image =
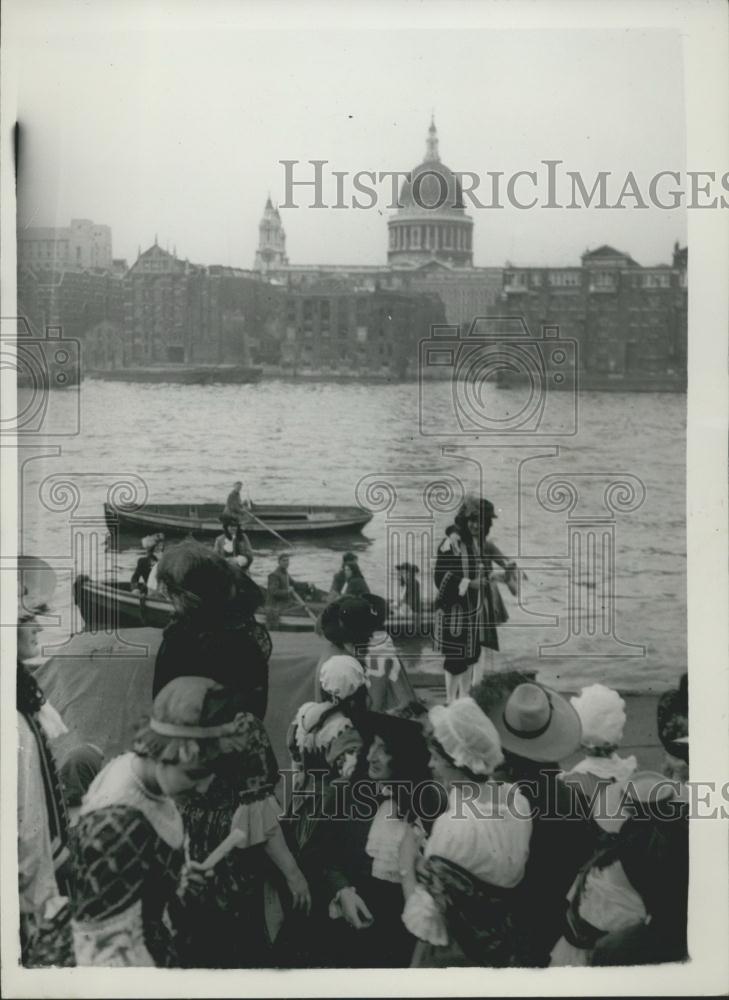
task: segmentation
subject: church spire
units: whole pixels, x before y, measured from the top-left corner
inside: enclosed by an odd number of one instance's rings
[[[285,233],[278,208],[274,206],[269,192],[259,226],[259,244],[255,256],[254,269],[263,272],[287,266],[288,260],[286,253]]]
[[[433,115],[431,115],[431,122],[428,132],[428,136],[426,144],[426,149],[425,162],[440,161],[438,145],[438,137]]]

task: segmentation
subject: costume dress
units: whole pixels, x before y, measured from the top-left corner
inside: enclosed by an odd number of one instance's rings
[[[418,885],[407,900],[402,918],[407,928],[419,941],[412,963],[414,967],[442,967],[451,965],[504,966],[519,964],[521,944],[512,917],[514,890],[523,877],[528,857],[531,827],[526,800],[512,785],[484,781],[476,798],[469,801],[459,786],[451,790],[447,811],[436,819],[417,870]]]
[[[179,964],[175,940],[175,917],[180,907],[176,891],[184,858],[182,817],[173,801],[168,797],[151,793],[132,769],[136,754],[126,753],[112,760],[94,780],[81,806],[79,822],[75,830],[76,889],[73,904],[73,936],[77,965],[85,966],[171,967]]]

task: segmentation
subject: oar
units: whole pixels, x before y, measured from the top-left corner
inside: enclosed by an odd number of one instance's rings
[[[292,592],[295,599],[304,609],[311,620],[315,622],[318,620],[316,615],[314,614],[306,603],[296,591],[292,586]]]
[[[290,548],[290,543],[277,532],[256,515],[251,509],[246,512],[261,526]],[[297,603],[302,606],[312,621],[317,622],[317,616],[311,610],[306,603],[300,596],[292,586],[292,592]]]
[[[277,532],[257,516],[250,508],[246,513],[251,517],[262,527],[273,535],[278,539],[291,548],[290,543]]]

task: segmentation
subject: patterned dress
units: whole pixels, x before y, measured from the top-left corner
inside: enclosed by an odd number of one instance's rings
[[[76,960],[79,966],[171,967],[178,964],[173,920],[179,908],[176,892],[183,859],[183,828],[181,816],[171,798],[151,795],[131,769],[135,754],[127,753],[113,760],[95,779],[82,806],[74,847],[77,874],[74,910],[73,931]]]
[[[277,763],[262,723],[248,713],[245,734],[245,750],[223,756],[216,764],[216,776],[208,788],[186,800],[181,810],[192,861],[203,861],[234,828],[245,833],[244,845],[231,852],[216,866],[214,876],[206,892],[186,906],[178,925],[181,931],[180,950],[185,967],[208,968],[236,968],[267,967],[269,946],[264,915],[264,882],[269,870],[269,862],[264,850],[267,840],[278,830],[280,807],[272,792],[278,779]]]

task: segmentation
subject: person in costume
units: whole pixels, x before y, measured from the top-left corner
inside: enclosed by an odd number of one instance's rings
[[[186,862],[184,827],[178,804],[194,790],[207,786],[213,778],[212,764],[219,755],[243,746],[240,721],[216,697],[220,687],[206,678],[185,676],[172,681],[154,700],[151,718],[140,725],[131,750],[110,761],[92,783],[82,803],[74,841],[76,883],[73,901],[73,937],[77,965],[84,966],[174,967],[181,964],[175,938],[175,925],[186,904],[205,881],[199,866]]]
[[[165,553],[159,565],[159,580],[175,609],[174,617],[163,633],[163,639],[157,653],[153,683],[153,695],[157,695],[170,681],[178,677],[204,674],[219,683],[238,691],[244,699],[244,708],[263,720],[268,702],[268,661],[272,648],[269,633],[253,617],[258,589],[251,580],[251,597],[241,586],[235,567],[211,550],[192,540],[176,546]]]
[[[638,763],[634,755],[623,759],[617,752],[622,741],[626,721],[625,702],[618,692],[601,684],[593,684],[582,688],[579,696],[570,698],[570,702],[580,718],[582,735],[581,746],[587,755],[562,775],[563,780],[579,783],[589,798],[603,785],[627,780],[636,769]]]
[[[412,962],[413,967],[476,966],[506,966],[519,964],[521,943],[512,917],[516,889],[525,874],[532,828],[526,799],[515,787],[492,778],[503,757],[496,728],[472,698],[467,697],[430,709],[431,775],[448,791],[448,809],[436,819],[421,856],[415,833],[408,831],[402,840],[399,853],[400,874],[407,902],[403,914],[404,925],[419,941]]]
[[[189,844],[190,858],[202,862],[232,830],[240,831],[244,838],[240,846],[228,854],[217,866],[205,889],[184,911],[185,943],[182,955],[184,965],[193,968],[240,968],[265,967],[270,962],[270,946],[264,912],[264,882],[270,870],[274,878],[282,883],[282,892],[287,906],[306,914],[310,906],[309,887],[285,840],[279,821],[281,808],[273,793],[279,777],[277,764],[263,723],[244,709],[245,699],[236,691],[222,688],[214,694],[221,703],[220,712],[235,713],[238,723],[238,740],[235,746],[217,756],[212,765],[213,777],[209,785],[186,797],[180,809]]]
[[[345,963],[351,967],[409,967],[417,941],[403,923],[404,896],[399,861],[399,850],[405,836],[411,831],[422,841],[445,805],[430,777],[428,748],[419,722],[392,714],[370,713],[368,726],[370,741],[365,753],[366,776],[351,782],[343,811],[349,816],[347,820],[334,819],[329,821],[339,827],[337,865],[348,881],[330,903],[329,917],[347,922],[351,929]],[[331,754],[337,756],[336,743]]]
[[[315,698],[320,699],[320,674],[323,666],[331,656],[347,655],[357,658],[364,669],[370,682],[370,709],[382,712],[393,710],[415,699],[414,693],[405,668],[390,637],[385,629],[386,603],[379,595],[367,594],[359,596],[343,596],[329,604],[322,612],[317,623],[317,632],[323,639],[322,650],[317,666],[315,685]]]
[[[493,576],[497,565],[507,572],[510,589],[515,589],[516,564],[506,559],[488,537],[496,513],[492,503],[484,499],[468,498],[459,511],[438,550],[434,579],[437,594],[434,605],[434,650],[443,653],[447,701],[467,695],[472,685],[478,681],[486,663],[499,648],[497,626],[508,620],[508,614]]]
[[[516,890],[513,914],[524,965],[543,967],[549,964],[552,950],[564,927],[567,894],[578,872],[596,849],[598,830],[591,818],[590,804],[578,784],[569,785],[561,779],[561,763],[578,749],[581,739],[580,719],[572,705],[555,691],[524,679],[517,671],[485,676],[473,690],[473,697],[489,717],[497,731],[504,757],[499,773],[517,786],[527,801],[533,825],[525,876]]]
[[[27,968],[54,965],[69,966],[74,964],[70,924],[69,898],[72,888],[72,874],[69,849],[69,824],[62,786],[49,742],[67,731],[62,719],[49,703],[26,664],[40,654],[38,636],[41,630],[34,613],[22,608],[18,616],[16,675],[17,741],[18,782],[17,787],[18,875],[20,921],[21,960]]]

